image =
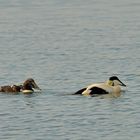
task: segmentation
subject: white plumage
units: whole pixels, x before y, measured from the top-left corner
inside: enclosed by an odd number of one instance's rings
[[[113,76],[108,79],[110,80],[108,80],[104,83],[102,83],[92,84],[88,86],[85,88],[81,89],[74,94],[90,95],[94,96],[95,95],[100,95],[112,93],[120,93],[121,91],[120,85],[121,86],[127,86],[119,80],[118,77],[114,76]]]

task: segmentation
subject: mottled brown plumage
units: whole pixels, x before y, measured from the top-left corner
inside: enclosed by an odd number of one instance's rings
[[[8,92],[6,93],[11,92],[20,92],[21,87],[19,86],[14,85],[10,86],[9,85],[5,86],[1,86],[0,88],[0,92]]]
[[[33,79],[31,78],[27,79],[23,84],[19,85],[13,85],[9,86],[11,85],[1,86],[0,88],[0,92],[13,93],[20,92],[24,92],[26,90],[34,92],[33,88],[34,89],[36,89],[40,90],[40,89]]]

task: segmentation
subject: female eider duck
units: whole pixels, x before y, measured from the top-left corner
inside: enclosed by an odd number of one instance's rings
[[[114,76],[113,76],[108,79],[110,80],[108,80],[104,83],[102,83],[92,84],[88,86],[85,88],[80,89],[80,90],[75,93],[74,94],[74,95],[78,94],[85,95],[96,96],[98,95],[111,94],[109,93],[114,94],[112,93],[116,94],[121,92],[121,90],[120,86],[127,86],[119,80],[118,77]]]
[[[22,92],[26,94],[26,93],[29,94],[27,93],[32,93],[35,91],[33,89],[41,90],[35,82],[34,79],[30,78],[28,79],[23,83],[21,91]]]
[[[21,92],[27,94],[33,93],[35,91],[32,89],[36,89],[41,90],[32,78],[30,78],[26,80],[23,84],[17,85],[13,85],[9,86],[11,85],[1,86],[0,88],[0,92],[12,93],[16,93]]]

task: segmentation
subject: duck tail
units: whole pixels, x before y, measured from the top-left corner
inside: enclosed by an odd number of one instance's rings
[[[81,93],[87,89],[85,88],[83,88],[74,93],[72,94],[74,95],[83,94]]]

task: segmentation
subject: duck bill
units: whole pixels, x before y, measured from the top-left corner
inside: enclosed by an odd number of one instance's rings
[[[41,90],[35,82],[32,83],[34,89]]]
[[[119,80],[121,86],[127,87],[126,86],[123,82],[122,82]]]

